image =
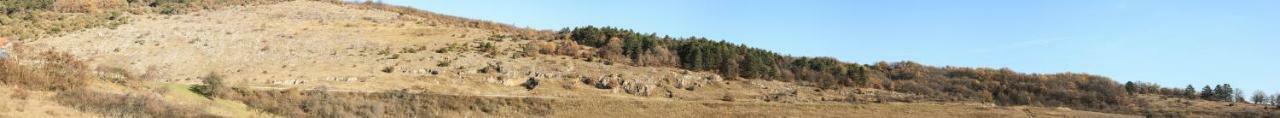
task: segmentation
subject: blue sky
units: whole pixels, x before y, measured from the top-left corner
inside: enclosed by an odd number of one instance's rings
[[[1155,82],[1168,87],[1182,87],[1193,83],[1197,89],[1206,84],[1228,83],[1249,93],[1259,89],[1273,94],[1280,90],[1280,26],[1280,0],[1217,0],[1211,1],[1189,0],[984,0],[965,1],[945,0],[790,0],[767,1],[747,0],[646,0],[642,1],[612,0],[383,0],[388,3],[403,5],[445,14],[487,20],[540,29],[555,29],[586,25],[613,26],[680,37],[700,36],[734,42],[799,56],[831,56],[848,62],[869,63],[884,61],[914,60],[925,64],[999,68],[1006,67],[1022,72],[1044,73],[1081,72],[1107,76],[1119,81],[1140,81]]]

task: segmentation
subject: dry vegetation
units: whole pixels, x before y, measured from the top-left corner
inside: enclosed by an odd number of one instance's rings
[[[48,102],[87,112],[100,117],[218,117],[203,111],[203,106],[171,103],[154,90],[160,89],[142,80],[128,71],[110,68],[93,68],[71,54],[44,50],[20,44],[6,48],[12,55],[0,61],[0,87],[15,92],[9,97],[34,102]],[[129,16],[158,13],[169,14],[178,14],[186,12],[219,8],[223,6],[273,3],[277,1],[252,0],[238,1],[170,0],[4,0],[0,2],[0,36],[8,37],[28,42],[36,39],[89,28],[102,27],[112,28],[130,21]],[[13,114],[18,112],[8,111],[0,116],[15,117],[86,117],[48,111],[41,113]],[[38,93],[52,93],[47,97]],[[27,103],[20,103],[11,105],[21,105]]]
[[[110,92],[95,89],[102,89],[100,84],[107,83],[111,86],[119,86],[129,88],[145,88],[145,86],[137,86],[136,81],[117,81],[122,83],[107,82],[116,79],[131,79],[129,78],[113,78],[106,74],[100,74],[88,69],[82,62],[67,54],[55,52],[35,52],[24,46],[19,45],[8,49],[10,49],[23,56],[13,57],[9,59],[0,60],[0,82],[1,86],[10,86],[22,89],[15,90],[22,93],[28,90],[35,92],[52,92],[57,94],[51,100],[66,106],[81,110],[94,112],[101,116],[120,117],[207,117],[212,116],[192,106],[175,105],[161,100],[152,92],[114,91]],[[31,95],[18,94],[20,98],[27,98]]]
[[[557,31],[542,31],[370,2],[358,3],[273,0],[5,0],[0,8],[6,16],[0,18],[0,36],[12,36],[38,47],[20,45],[12,49],[19,57],[0,62],[0,88],[13,91],[14,98],[46,98],[53,103],[102,117],[270,117],[274,115],[293,117],[461,117],[484,116],[515,117],[698,117],[717,116],[746,117],[1133,117],[1125,115],[1080,111],[1070,109],[1164,117],[1256,117],[1275,116],[1274,112],[1247,105],[1220,106],[1220,102],[1146,97],[1147,93],[1125,94],[1132,91],[1105,77],[1077,73],[1043,74],[1018,73],[1007,69],[934,67],[911,62],[865,64],[849,63],[826,57],[792,57],[746,46],[696,37],[674,38],[615,28],[582,27]],[[264,115],[229,115],[217,110],[266,114]],[[193,84],[173,90],[166,84]],[[177,93],[189,93],[198,98],[185,98]]]
[[[32,40],[65,32],[76,31],[88,28],[99,27],[112,27],[122,24],[128,23],[133,15],[158,13],[165,14],[178,14],[195,11],[221,8],[227,6],[276,3],[284,0],[2,0],[0,4],[0,13],[4,14],[0,18],[0,36],[10,36],[20,40]]]
[[[272,113],[286,116],[309,117],[429,117],[481,115],[514,117],[521,116],[546,116],[552,113],[548,100],[535,98],[478,97],[470,96],[457,96],[433,94],[411,93],[404,91],[394,91],[366,93],[362,92],[337,92],[321,90],[301,90],[297,89],[277,90],[253,90],[239,89],[235,93],[225,94],[220,96],[245,102],[252,107],[260,108]]]
[[[116,93],[98,92],[94,90],[71,90],[59,92],[55,100],[65,105],[78,109],[86,111],[91,111],[103,116],[114,117],[146,117],[169,118],[176,118],[180,117],[184,118],[195,117],[217,117],[214,115],[203,112],[202,107],[177,105],[161,100],[161,98],[153,93],[126,93],[122,94]]]
[[[525,34],[525,36],[548,36],[545,31],[540,31],[528,28],[521,28],[505,24],[480,20],[447,15],[421,10],[409,7],[391,5],[378,2],[367,1],[360,3],[351,3],[333,2],[335,3],[344,4],[354,7],[352,8],[367,9],[372,9],[397,13],[403,15],[415,16],[424,19],[425,24],[433,26],[467,27],[472,28],[484,29],[497,32],[512,32],[518,34]]]
[[[91,76],[83,72],[86,68],[84,65],[68,54],[52,52],[26,53],[30,51],[18,44],[17,48],[11,48],[16,53],[25,55],[30,53],[32,57],[13,57],[16,58],[33,58],[35,59],[30,66],[26,65],[22,65],[15,59],[10,59],[0,60],[0,76],[0,83],[33,90],[64,91],[75,89],[84,86]]]

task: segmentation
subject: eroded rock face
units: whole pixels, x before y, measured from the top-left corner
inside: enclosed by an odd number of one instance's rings
[[[676,78],[674,83],[673,84],[675,88],[683,89],[692,91],[699,87],[700,87],[707,81],[703,80],[700,80],[696,77],[685,75],[687,76],[682,76],[678,78]]]
[[[595,78],[586,77],[580,78],[583,84],[589,85],[598,89],[611,89],[611,90],[620,88],[624,92],[630,94],[641,96],[649,96],[653,93],[649,91],[655,90],[657,84],[653,81],[656,79],[642,78],[631,78],[629,79],[620,74],[611,74],[605,75]]]
[[[597,78],[591,79],[593,78],[587,78],[583,80],[584,84],[587,84],[599,89],[611,89],[615,88],[619,86],[622,78],[621,75],[613,74],[608,74],[610,75],[605,75]]]
[[[628,79],[630,80],[625,80],[620,82],[620,84],[622,88],[626,93],[641,96],[650,96],[651,91],[654,87],[654,83],[651,81],[644,81],[647,80],[653,80],[651,79]]]

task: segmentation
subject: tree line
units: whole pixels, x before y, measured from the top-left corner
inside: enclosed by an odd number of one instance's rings
[[[1238,88],[1234,88],[1229,84],[1224,84],[1209,86],[1211,85],[1205,85],[1198,90],[1192,85],[1188,85],[1184,88],[1164,88],[1157,84],[1146,82],[1135,82],[1131,81],[1125,83],[1124,86],[1125,90],[1130,94],[1155,94],[1173,97],[1180,97],[1190,99],[1199,99],[1212,101],[1231,102],[1248,102],[1244,96],[1243,91]]]
[[[661,36],[651,33],[638,33],[630,30],[610,27],[601,27],[588,26],[562,29],[559,33],[568,39],[586,46],[598,48],[594,56],[615,62],[639,66],[655,66],[676,67],[691,70],[716,72],[727,78],[739,78],[766,79],[793,82],[805,82],[816,86],[827,87],[852,86],[876,86],[874,81],[865,76],[869,68],[865,65],[853,63],[845,63],[833,58],[825,57],[795,57],[782,55],[771,51],[723,41],[716,41],[700,37],[675,38],[668,36]]]
[[[1253,93],[1251,97],[1245,98],[1243,93],[1244,91],[1238,88],[1234,88],[1229,84],[1209,85],[1205,85],[1197,89],[1192,85],[1188,85],[1183,88],[1166,88],[1154,83],[1144,82],[1135,82],[1131,81],[1125,83],[1124,86],[1125,90],[1130,94],[1154,94],[1169,97],[1179,97],[1187,99],[1194,99],[1223,102],[1246,103],[1250,103],[1270,106],[1273,107],[1280,108],[1280,93],[1269,95],[1262,90],[1258,90]]]
[[[588,51],[548,51],[552,53],[597,58],[614,63],[642,66],[674,67],[698,71],[715,72],[727,78],[740,79],[761,79],[790,82],[823,88],[853,87],[874,88],[931,96],[938,100],[970,100],[991,102],[1003,105],[1023,105],[1062,106],[1080,109],[1109,110],[1124,108],[1119,106],[1132,103],[1131,95],[1126,93],[1125,86],[1106,77],[1079,73],[1036,74],[1020,73],[1005,69],[954,67],[933,67],[909,61],[895,62],[878,62],[874,64],[862,64],[845,62],[829,57],[800,57],[785,55],[762,49],[699,37],[678,38],[650,33],[640,33],[627,29],[604,27],[587,26],[561,29],[557,33],[559,38],[568,42],[560,47],[574,47],[578,44],[595,48]],[[586,55],[580,52],[591,52]]]
[[[1272,95],[1267,95],[1264,91],[1258,90],[1253,93],[1253,95],[1250,100],[1255,104],[1258,104],[1271,106],[1274,108],[1280,108],[1280,93],[1276,93]]]

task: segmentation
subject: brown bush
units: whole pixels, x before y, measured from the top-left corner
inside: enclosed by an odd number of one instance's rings
[[[189,89],[197,93],[211,98],[215,96],[219,96],[222,94],[228,94],[232,92],[230,88],[224,81],[223,76],[215,73],[211,73],[207,75],[200,77],[203,85],[199,85],[193,86]]]
[[[668,67],[672,67],[676,66],[679,62],[679,57],[672,52],[665,48],[657,48],[652,51],[645,53],[640,56],[638,56],[633,65],[642,66],[647,66]]]
[[[599,47],[596,55],[599,55],[604,58],[610,60],[617,62],[629,62],[629,59],[624,55],[623,54],[623,42],[620,38],[614,37],[607,40],[606,41],[608,42],[603,45],[604,46]]]
[[[590,57],[590,54],[594,54],[589,50],[584,48],[584,46],[578,44],[578,43],[570,41],[562,41],[556,49],[556,53],[568,56],[575,57]]]
[[[520,45],[520,49],[517,54],[519,54],[515,56],[522,57],[528,57],[533,56],[537,54],[544,54],[540,52],[543,50],[541,46],[540,45],[539,47],[537,42],[530,42],[525,44]]]
[[[544,41],[536,41],[530,44],[534,45],[538,50],[536,51],[542,54],[553,54],[557,51],[559,47],[555,43]]]
[[[30,65],[21,65],[16,62],[22,57],[12,57],[9,59],[0,60],[0,83],[9,85],[13,85],[25,88],[37,90],[45,90],[60,91],[73,89],[85,85],[86,81],[91,81],[90,76],[85,73],[86,69],[82,62],[69,55],[64,53],[48,52],[34,54],[33,60],[34,64]],[[16,48],[15,53],[25,53],[21,55],[26,55],[31,54]]]

